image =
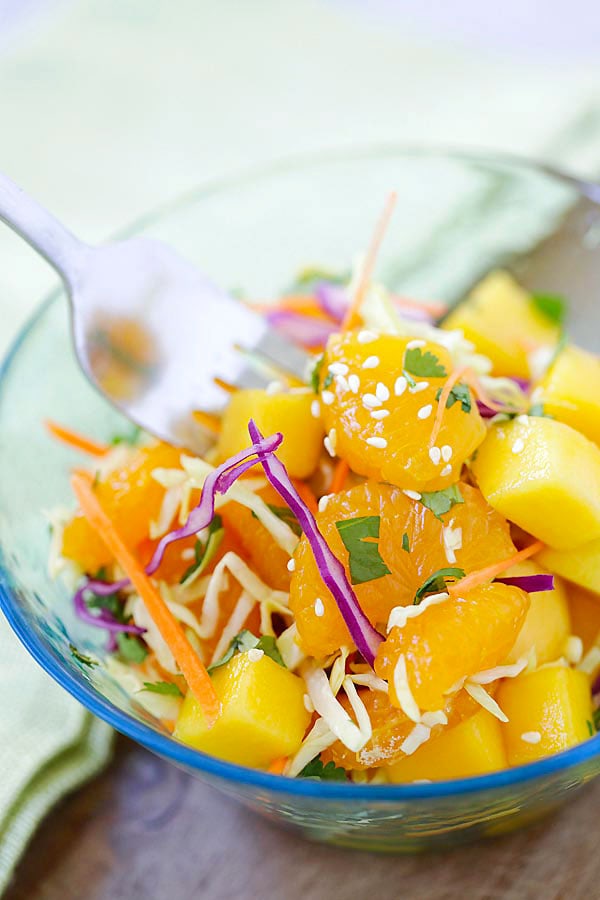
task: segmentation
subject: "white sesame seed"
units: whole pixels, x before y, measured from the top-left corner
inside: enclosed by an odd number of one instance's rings
[[[311,404],[311,413],[313,417],[317,419],[320,418],[321,412],[319,401],[315,399]]]
[[[332,458],[336,456],[334,448],[332,447],[329,435],[326,435],[323,442],[325,448],[327,452]]]
[[[429,382],[425,381],[417,382],[414,386],[409,387],[409,393],[415,394],[421,392],[425,390],[429,387]]]
[[[357,334],[357,339],[360,344],[366,344],[374,341],[377,339],[377,335],[370,331],[366,330],[362,330]]]
[[[340,375],[344,376],[348,374],[349,369],[348,365],[342,362],[334,362],[328,365],[329,372],[333,375]]]
[[[295,558],[290,558],[287,563],[287,570],[290,572],[294,572],[296,568]]]
[[[403,490],[403,493],[410,499],[418,501],[421,500],[421,494],[418,492],[410,490]]]
[[[353,392],[351,393],[357,394],[360,387],[360,380],[359,376],[355,374],[351,374],[348,378],[348,383],[349,389]]]
[[[424,347],[427,343],[423,340],[417,339],[408,342],[406,346],[407,350],[415,349]]]
[[[452,470],[452,465],[448,464],[441,470],[440,475],[441,477],[445,477],[451,474]]]
[[[185,549],[181,552],[181,560],[190,560],[195,558],[195,552],[193,548],[190,547]]]
[[[402,375],[396,379],[394,389],[395,396],[401,396],[405,391],[407,387],[407,379]]]
[[[283,384],[279,381],[272,381],[265,387],[265,393],[268,395],[272,395],[282,391],[283,389]]]
[[[381,437],[374,436],[367,439],[366,442],[369,445],[379,449],[384,449],[387,447],[388,443],[386,439]]]
[[[321,598],[317,598],[315,601],[314,606],[315,615],[318,617],[322,617],[325,612],[324,604]]]
[[[314,706],[308,694],[305,693],[303,696],[303,700],[304,706],[307,712],[310,713],[314,712]]]
[[[434,446],[429,449],[429,456],[434,465],[439,465],[441,460],[441,451],[439,447]]]
[[[515,421],[521,424],[528,425],[529,423],[529,418],[526,414],[522,414],[518,416],[517,416]]]
[[[258,662],[264,655],[264,650],[257,648],[253,648],[248,650],[247,654],[248,658],[251,662]]]
[[[449,445],[442,445],[441,452],[442,458],[444,462],[449,462],[452,457],[453,453],[453,448]]]
[[[381,406],[381,401],[375,394],[367,393],[363,395],[362,401],[364,406],[371,409]]]
[[[378,399],[384,402],[388,400],[390,396],[389,390],[386,385],[379,381],[376,386],[375,394]]]
[[[368,357],[363,363],[361,368],[366,369],[376,368],[380,363],[380,358],[374,355]]]
[[[514,454],[518,454],[522,452],[525,446],[525,441],[521,438],[517,438],[514,442],[512,446],[512,451]]]
[[[380,410],[375,410],[371,412],[371,418],[377,420],[381,420],[385,418],[390,414],[389,410],[382,409]]]
[[[526,733],[521,734],[521,740],[527,743],[532,744],[538,744],[541,740],[541,732],[537,731],[524,732]]]
[[[326,405],[331,405],[335,399],[335,395],[331,391],[323,390],[321,396],[322,402]]]
[[[320,512],[324,512],[326,508],[331,497],[335,495],[331,494],[326,494],[321,497],[318,502],[318,509]]]
[[[419,419],[423,420],[427,419],[431,415],[433,408],[431,404],[421,407],[418,411],[417,415]]]
[[[335,376],[336,383],[340,390],[345,391],[349,391],[349,385],[348,381],[344,375],[340,374],[340,375]]]
[[[333,427],[329,430],[328,435],[329,441],[332,448],[335,452],[337,445],[337,434],[336,429]]]

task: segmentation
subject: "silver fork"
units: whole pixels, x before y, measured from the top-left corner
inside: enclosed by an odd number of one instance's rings
[[[237,301],[166,244],[147,238],[136,238],[93,247],[82,242],[6,176],[0,173],[0,219],[28,242],[61,276],[69,298],[73,340],[80,367],[95,387],[130,420],[156,436],[173,443],[197,447],[199,435],[191,413],[196,409],[219,411],[225,403],[228,395],[214,382],[216,377],[236,386],[258,386],[268,380],[250,360],[257,359],[301,377],[305,374],[307,355],[273,330],[264,319]]]

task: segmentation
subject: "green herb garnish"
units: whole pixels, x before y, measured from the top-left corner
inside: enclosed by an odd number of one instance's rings
[[[329,761],[325,766],[318,755],[307,764],[298,775],[298,777],[309,778],[313,779],[343,782],[347,781],[347,775],[344,768],[336,767],[334,761]]]
[[[458,485],[454,484],[446,489],[434,492],[426,492],[421,494],[421,503],[433,512],[432,513],[442,522],[442,516],[446,514],[454,505],[464,503],[464,500],[462,496]]]
[[[566,318],[567,310],[567,301],[563,296],[559,295],[540,293],[535,293],[531,295],[531,301],[536,309],[549,320],[554,324],[562,326]]]
[[[316,360],[312,369],[310,377],[310,383],[313,390],[315,394],[319,394],[320,385],[320,381],[321,371],[323,364],[324,360],[324,356],[320,355]]]
[[[287,524],[290,529],[299,537],[302,535],[302,529],[295,515],[289,507],[285,506],[279,506],[272,504],[267,504],[270,510],[280,519]],[[259,518],[254,511],[252,511],[252,516],[255,518]]]
[[[337,285],[344,285],[350,280],[350,273],[337,273],[318,266],[309,266],[299,272],[295,280],[288,290],[292,294],[298,291],[313,287],[320,282],[326,282]]]
[[[79,662],[89,667],[93,667],[99,665],[99,662],[91,657],[86,655],[82,653],[71,643],[69,645],[69,649],[74,658]]]
[[[446,409],[451,408],[456,402],[460,402],[463,413],[470,413],[472,406],[472,402],[470,390],[468,386],[460,383],[453,386],[446,401]],[[439,401],[442,391],[441,387],[437,392],[435,397],[436,401]]]
[[[114,435],[111,440],[111,445],[116,446],[123,443],[133,446],[137,445],[142,434],[142,430],[140,426],[134,424],[128,432]]]
[[[277,646],[275,637],[266,634],[259,639],[248,630],[244,629],[237,635],[232,640],[225,654],[208,668],[209,673],[229,662],[236,653],[246,652],[252,649],[257,649],[261,650],[274,661],[286,669],[285,664]]]
[[[410,553],[410,548],[409,537],[407,533],[403,533],[402,544],[402,548],[405,552]]]
[[[197,573],[202,573],[210,563],[214,557],[224,536],[224,531],[221,517],[216,514],[208,527],[207,540],[204,544],[197,538],[194,547],[194,553],[195,557],[194,561],[183,574],[180,579],[180,584],[184,584],[193,575]]]
[[[413,348],[406,351],[404,361],[404,369],[416,377],[445,377],[447,374],[445,367],[441,364],[437,356],[429,351],[422,352],[421,348]]]
[[[359,584],[371,581],[391,573],[380,555],[378,543],[380,528],[380,516],[365,516],[351,519],[342,520],[335,523],[340,536],[349,555],[350,580],[352,584]]]
[[[414,379],[406,369],[403,369],[403,375],[406,380],[409,387],[409,388],[413,388],[416,386],[416,382]]]
[[[426,595],[440,593],[446,590],[446,579],[450,579],[457,580],[464,577],[465,573],[463,569],[454,567],[439,569],[426,579],[422,586],[417,591],[413,603],[417,606]]]
[[[144,661],[148,653],[146,646],[140,640],[137,636],[124,632],[118,632],[116,637],[119,653],[125,661],[135,664],[139,664]]]
[[[595,729],[596,731],[600,731],[600,708],[599,708],[594,711],[593,716],[594,723]]]
[[[594,735],[595,731],[595,729],[593,723],[589,720],[590,719],[586,720],[586,723],[590,737]]]
[[[323,382],[323,389],[325,390],[329,388],[332,384],[333,382],[334,376],[332,372],[328,372]]]
[[[178,686],[174,683],[161,681],[152,683],[148,682],[144,682],[144,686],[142,690],[145,691],[161,695],[179,697],[184,697]]]

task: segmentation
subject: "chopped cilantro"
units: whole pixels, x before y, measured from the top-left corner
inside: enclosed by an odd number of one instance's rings
[[[407,382],[408,386],[413,388],[416,386],[416,382],[414,379],[406,369],[403,369],[403,375],[405,378]]]
[[[134,424],[128,432],[114,435],[111,441],[111,445],[116,446],[123,443],[134,446],[138,443],[142,434],[142,430],[140,426]]]
[[[323,389],[325,390],[329,388],[332,384],[333,382],[334,376],[332,372],[328,372],[323,382]]]
[[[177,685],[171,682],[158,681],[153,683],[149,682],[144,682],[144,686],[142,690],[145,691],[167,696],[182,697],[184,696]]]
[[[318,755],[299,772],[298,777],[308,778],[320,780],[339,781],[347,781],[347,775],[344,768],[336,767],[334,761],[329,761],[325,766]]]
[[[464,503],[458,484],[454,484],[446,489],[430,493],[426,492],[421,494],[421,503],[429,509],[441,521],[443,515],[447,513],[454,505]]]
[[[299,537],[302,535],[302,529],[295,515],[289,507],[285,506],[280,506],[272,504],[267,504],[270,510],[280,519],[287,524],[294,533]],[[252,517],[257,518],[256,513],[252,510]]]
[[[252,649],[257,649],[261,650],[274,661],[285,668],[285,664],[277,646],[275,637],[268,635],[258,638],[245,628],[233,638],[227,650],[223,656],[209,667],[209,673],[229,662],[236,653],[245,652]]]
[[[320,379],[321,371],[323,364],[324,360],[324,356],[322,355],[316,359],[310,377],[310,383],[313,390],[315,394],[319,394],[320,383]]]
[[[224,531],[221,517],[215,514],[208,528],[207,539],[205,545],[197,538],[194,547],[194,551],[195,557],[194,561],[183,574],[180,579],[181,584],[185,583],[193,574],[204,571],[211,561],[217,551],[224,536]]]
[[[590,719],[586,720],[586,723],[590,737],[594,735],[595,731],[595,729],[593,723],[589,720]]]
[[[136,664],[142,663],[145,659],[148,653],[147,649],[137,636],[124,632],[119,632],[116,637],[119,653],[124,660]]]
[[[472,401],[469,386],[459,383],[452,388],[446,402],[446,408],[449,409],[457,402],[461,402],[462,411],[466,413],[470,413],[472,406]],[[442,391],[441,387],[437,392],[435,397],[436,401],[439,401]]]
[[[562,326],[566,318],[567,304],[566,300],[563,296],[559,295],[540,293],[535,293],[531,295],[531,301],[538,312],[539,312],[553,323]]]
[[[340,536],[349,555],[349,563],[351,584],[359,584],[371,581],[391,573],[388,567],[380,556],[378,544],[380,529],[380,516],[366,516],[342,520],[335,523]]]
[[[350,280],[350,273],[339,273],[328,270],[318,266],[309,266],[299,272],[294,283],[289,287],[289,292],[292,293],[314,287],[317,284],[324,281],[336,285],[344,285]]]
[[[443,568],[438,570],[431,575],[416,592],[414,600],[414,605],[418,605],[425,596],[429,594],[433,594],[442,592],[446,590],[446,578],[457,580],[465,576],[464,570],[460,568],[451,567],[449,568]]]
[[[97,666],[99,664],[97,660],[80,652],[71,642],[69,645],[69,649],[74,658],[79,662],[89,667]]]
[[[409,538],[407,533],[403,533],[402,544],[402,548],[405,552],[410,553],[410,547]]]
[[[595,729],[596,731],[600,731],[600,708],[594,711],[593,716],[594,723]]]
[[[404,368],[413,375],[419,377],[445,377],[447,374],[445,367],[441,364],[437,356],[429,351],[422,352],[421,348],[413,348],[406,351],[404,362]]]

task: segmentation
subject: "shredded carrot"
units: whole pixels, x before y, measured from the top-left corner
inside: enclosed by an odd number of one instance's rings
[[[288,761],[288,757],[279,757],[272,761],[267,770],[271,774],[276,774],[278,775],[283,774]]]
[[[312,490],[306,482],[298,479],[292,479],[294,486],[301,498],[309,509],[314,515],[318,510],[318,504],[315,496]]]
[[[350,470],[348,463],[344,460],[340,459],[335,468],[334,473],[329,486],[329,493],[338,493],[343,490]]]
[[[213,379],[214,384],[229,394],[234,395],[239,389],[237,386],[217,376],[216,375]]]
[[[434,317],[442,317],[448,310],[448,306],[442,302],[425,301],[417,300],[396,294],[392,294],[392,300],[400,306],[411,309],[422,310],[428,313]]]
[[[214,435],[218,436],[221,431],[221,423],[218,417],[200,410],[194,410],[193,415],[194,419],[203,427]]]
[[[377,224],[369,246],[358,284],[342,325],[342,331],[346,331],[356,326],[360,321],[360,308],[372,276],[377,256],[397,200],[397,193],[393,190],[388,197],[382,214]]]
[[[334,318],[327,313],[313,296],[305,296],[284,296],[271,303],[254,303],[250,304],[250,308],[259,313],[267,313],[275,311],[286,311],[296,313],[300,315],[322,319],[326,321],[335,322]]]
[[[90,525],[102,540],[126,574],[142,599],[148,612],[173,655],[190,689],[201,705],[208,727],[214,724],[220,713],[220,703],[207,670],[189,641],[177,619],[173,615],[157,589],[135,557],[127,547],[115,526],[100,504],[93,489],[90,476],[72,475],[71,484],[83,514]]]
[[[95,441],[51,420],[46,420],[44,424],[51,435],[58,440],[68,445],[91,455],[98,456],[103,456],[108,452],[109,448],[108,446]]]
[[[447,401],[453,388],[461,378],[463,378],[469,371],[468,366],[461,366],[451,373],[443,387],[439,399],[434,422],[429,442],[429,448],[434,447],[441,428]]]
[[[448,585],[448,592],[453,596],[458,595],[491,581],[503,572],[520,562],[527,559],[541,551],[545,546],[542,541],[535,541],[534,543],[519,551],[510,557],[493,564],[475,572],[470,573],[460,580],[452,584]]]

